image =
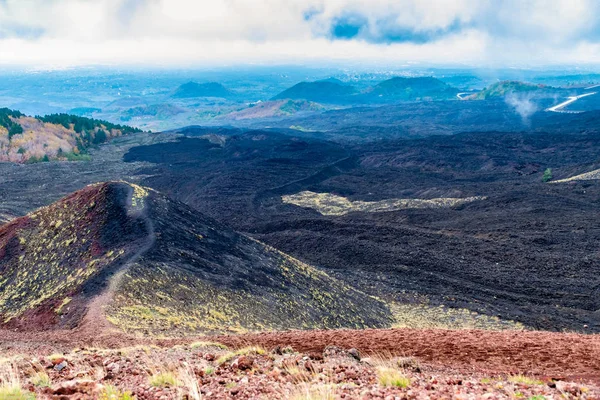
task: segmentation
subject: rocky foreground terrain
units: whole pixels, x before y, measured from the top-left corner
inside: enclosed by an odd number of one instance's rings
[[[256,341],[256,337],[224,337],[231,347],[216,342],[166,340],[133,345],[111,350],[89,347],[77,348],[65,353],[56,352],[57,346],[51,340],[39,347],[30,342],[27,349],[2,345],[7,358],[2,359],[0,399],[278,399],[586,399],[597,399],[600,394],[597,378],[570,379],[557,375],[533,375],[515,372],[500,372],[498,361],[488,357],[490,370],[470,367],[465,364],[444,365],[408,355],[397,356],[402,351],[363,353],[355,348],[345,350],[335,346],[325,346],[314,333],[304,337],[307,346],[315,347],[314,351],[298,352],[290,346],[278,345],[269,348],[252,345],[240,346],[243,341]],[[597,362],[597,358],[573,363],[573,372],[581,371],[585,364]],[[372,338],[374,332],[354,333],[353,337]],[[598,357],[598,340],[590,350],[591,357]],[[544,365],[551,366],[556,358],[550,353]],[[513,366],[504,364],[505,368],[518,370],[519,360]],[[524,350],[522,356],[535,356],[535,352]],[[279,336],[279,340],[288,340],[291,334]],[[302,333],[295,333],[296,338],[302,338]],[[437,341],[432,334],[432,344]]]

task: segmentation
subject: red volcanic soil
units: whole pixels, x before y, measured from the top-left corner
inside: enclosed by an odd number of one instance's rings
[[[600,336],[541,332],[504,331],[500,332],[462,330],[458,331],[440,330],[389,329],[360,331],[350,330],[273,332],[232,336],[218,336],[207,338],[234,348],[257,345],[270,349],[279,346],[290,346],[297,351],[310,354],[319,354],[328,346],[332,345],[347,349],[354,348],[367,355],[396,356],[411,356],[428,365],[446,368],[468,373],[473,372],[489,374],[522,374],[554,379],[589,382],[600,385]],[[144,339],[113,333],[102,336],[86,329],[79,331],[57,331],[25,334],[16,332],[0,331],[0,353],[15,353],[30,352],[39,353],[42,348],[51,351],[62,348],[71,349],[75,346],[94,346],[123,347],[138,344],[154,344],[167,346],[195,341],[199,338],[173,339]]]
[[[269,348],[288,345],[299,351],[309,353],[320,353],[328,344],[344,348],[356,348],[366,354],[372,354],[412,356],[427,364],[450,367],[461,370],[489,373],[518,373],[553,378],[590,381],[600,384],[600,336],[541,332],[506,331],[502,332],[480,331],[471,331],[391,329],[356,331],[350,330],[265,333],[237,336],[217,337],[217,341],[232,347],[254,344]]]

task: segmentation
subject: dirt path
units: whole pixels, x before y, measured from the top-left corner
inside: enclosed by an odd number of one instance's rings
[[[564,111],[564,108],[582,98],[596,94],[596,92],[591,92],[593,93],[586,93],[581,95],[568,97],[568,100],[565,101],[559,104],[549,108],[545,111],[553,112],[557,112],[562,113],[562,112],[573,113],[578,113],[575,111]]]
[[[134,254],[130,258],[110,279],[108,287],[99,295],[94,298],[88,305],[86,314],[81,324],[76,330],[76,335],[82,337],[93,337],[100,334],[111,336],[120,332],[105,318],[105,311],[106,307],[111,301],[115,292],[119,285],[123,276],[132,264],[136,262],[145,253],[153,246],[156,240],[154,227],[151,219],[146,217],[148,211],[146,207],[143,199],[135,199],[135,187],[130,184],[129,188],[127,210],[129,214],[144,218],[148,233],[147,242]]]

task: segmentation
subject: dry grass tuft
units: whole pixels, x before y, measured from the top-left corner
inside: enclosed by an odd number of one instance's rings
[[[201,400],[202,397],[200,392],[200,388],[197,380],[193,370],[189,367],[180,369],[179,374],[179,380],[184,388],[187,388],[188,392],[187,394],[189,399],[196,400]]]
[[[410,379],[406,377],[398,370],[393,368],[385,367],[377,367],[377,375],[378,381],[381,386],[388,387],[392,387],[405,388],[411,385]]]
[[[232,360],[236,357],[244,355],[263,355],[269,353],[265,348],[254,346],[243,348],[233,352],[230,352],[222,356],[216,361],[217,365],[221,365]]]
[[[541,381],[524,375],[513,375],[508,378],[509,382],[532,386],[537,385],[544,385],[544,382]]]
[[[223,350],[227,350],[229,348],[228,347],[220,343],[210,342],[205,342],[199,341],[191,344],[190,343],[190,348],[194,349],[201,348],[215,348]]]
[[[99,400],[134,400],[133,395],[129,392],[123,392],[119,391],[116,387],[110,385],[106,385],[104,389],[99,395]]]
[[[333,400],[337,398],[337,389],[335,385],[324,384],[318,385],[302,384],[291,394],[290,399],[293,400]]]
[[[22,388],[18,372],[13,365],[7,364],[0,366],[0,400],[34,400],[35,396],[33,393],[26,391]]]
[[[411,361],[413,359],[409,357],[404,357],[399,359],[395,359],[390,356],[386,357],[379,355],[381,356],[374,357],[371,363],[375,368],[378,382],[382,387],[390,387],[405,388],[411,385],[410,379],[403,374],[398,368],[398,366],[402,366],[406,364],[410,358]]]
[[[50,387],[51,385],[51,380],[49,376],[46,372],[40,371],[42,372],[38,372],[31,376],[30,380],[31,384],[32,384],[37,387]]]
[[[180,382],[178,380],[176,375],[172,372],[167,371],[163,371],[155,374],[149,377],[149,385],[156,387],[161,387],[166,388],[179,386]]]
[[[63,354],[58,353],[54,353],[49,356],[48,357],[49,360],[54,361],[62,358],[65,359],[66,359],[66,356]]]
[[[297,366],[285,366],[284,371],[289,374],[292,379],[293,383],[297,384],[302,383],[309,384],[312,380],[315,374],[312,374],[304,368],[301,368]]]

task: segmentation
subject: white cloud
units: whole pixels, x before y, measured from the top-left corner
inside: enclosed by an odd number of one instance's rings
[[[318,60],[351,60],[375,63],[416,61],[436,63],[510,64],[515,63],[528,64],[599,62],[600,24],[595,17],[600,10],[596,0],[254,0],[0,0],[0,64],[66,65],[106,63],[123,64],[216,64],[242,62],[292,62]],[[360,34],[351,40],[332,40],[332,24],[346,16],[360,16]]]

